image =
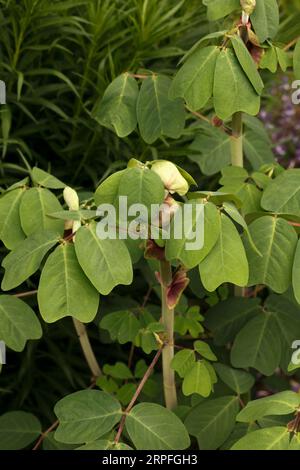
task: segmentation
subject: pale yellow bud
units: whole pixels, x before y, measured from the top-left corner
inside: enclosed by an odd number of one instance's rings
[[[170,162],[166,161],[157,161],[150,167],[154,172],[159,175],[165,187],[170,194],[176,193],[182,196],[186,194],[189,189],[189,185],[185,178],[181,174],[176,165]]]
[[[73,210],[75,211],[79,210],[79,200],[78,195],[76,191],[70,187],[65,187],[63,194],[64,199],[69,209],[69,210]]]
[[[250,16],[253,12],[256,6],[256,0],[240,0],[241,6],[243,10],[246,14]]]

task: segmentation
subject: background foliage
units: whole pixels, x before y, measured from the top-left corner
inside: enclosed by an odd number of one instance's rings
[[[77,189],[82,200],[89,198],[98,184],[115,171],[126,167],[133,155],[144,161],[158,158],[166,158],[184,166],[195,178],[200,188],[215,190],[221,177],[221,183],[226,189],[232,182],[221,169],[224,165],[215,166],[210,157],[216,154],[216,148],[228,149],[228,138],[215,128],[212,132],[206,118],[212,116],[212,109],[208,106],[203,120],[188,112],[185,130],[179,139],[161,138],[148,145],[136,131],[122,140],[92,117],[109,83],[123,72],[130,71],[141,75],[147,70],[172,76],[180,59],[200,37],[224,27],[224,20],[208,22],[204,5],[197,0],[54,0],[26,0],[22,1],[0,0],[0,79],[7,83],[7,105],[0,107],[1,129],[0,187],[2,191],[28,174],[30,169],[36,166],[53,173],[61,180]],[[177,325],[187,342],[195,339],[203,329],[201,315],[193,306],[198,305],[202,314],[212,307],[210,316],[205,325],[221,342],[212,348],[219,358],[228,363],[228,351],[221,346],[235,338],[231,359],[234,366],[241,368],[254,367],[259,373],[236,376],[222,364],[215,368],[221,381],[215,386],[214,403],[201,403],[202,398],[191,393],[196,416],[186,422],[187,429],[202,448],[230,447],[237,439],[226,441],[226,426],[231,429],[231,417],[238,414],[237,400],[232,391],[251,399],[290,389],[299,390],[299,371],[292,378],[277,368],[288,361],[275,350],[271,370],[261,362],[255,352],[243,356],[244,346],[243,337],[253,338],[265,325],[263,315],[258,319],[255,299],[241,331],[237,337],[228,331],[228,326],[217,321],[220,304],[225,318],[231,307],[230,288],[225,285],[208,293],[201,284],[196,270],[190,272],[191,283],[177,308],[177,316],[185,318],[187,326]],[[0,375],[0,413],[19,409],[36,414],[45,429],[56,420],[53,407],[62,397],[90,386],[90,377],[71,320],[65,318],[54,324],[42,323],[43,335],[41,340],[28,342],[22,355],[8,350],[7,364]],[[141,310],[155,322],[160,318],[158,285],[148,264],[140,260],[132,286],[118,286],[109,297],[101,297],[101,313],[89,327],[91,341],[105,373],[101,388],[115,394],[123,406],[127,404],[149,361],[147,354],[153,351],[149,334],[145,331],[142,350],[134,351],[126,337],[132,309]],[[247,171],[260,162],[259,157],[251,151],[253,142],[260,145],[260,153],[272,159],[274,154],[285,167],[299,167],[299,139],[294,139],[300,112],[291,115],[287,102],[282,99],[282,90],[293,77],[278,71],[275,77],[265,69],[262,76],[266,84],[262,99],[261,120],[266,123],[266,130],[254,128],[253,120],[246,121],[246,143]],[[300,34],[300,8],[296,1],[281,1],[281,26],[276,38],[278,45],[291,41]],[[288,316],[296,309],[292,295],[289,291],[278,304],[271,295],[267,300],[269,325],[274,335],[278,334],[278,310]],[[162,404],[161,375],[159,369],[149,380],[142,393],[139,401]],[[263,442],[264,428],[269,426],[268,418],[255,410],[249,415],[240,413],[236,435],[240,438],[255,419],[260,421]],[[216,440],[207,442],[207,434],[195,428],[195,420],[206,428],[211,406],[223,422],[223,431],[211,428]],[[126,312],[123,333],[117,332],[118,342],[106,317],[107,313],[118,315],[121,307]],[[139,408],[134,408],[126,429],[130,437],[138,412],[146,420],[160,410]],[[299,402],[282,410],[283,420],[274,419],[278,440],[284,439],[283,426]],[[37,288],[38,275],[34,275],[15,292],[33,290]],[[24,427],[29,426],[34,436],[39,437],[40,422],[27,423],[24,416]],[[112,364],[129,361],[130,370],[113,369]],[[190,402],[182,395],[182,409],[177,412],[184,417]],[[44,448],[57,446],[51,433],[44,443]],[[27,304],[37,311],[35,296],[26,298]],[[173,437],[170,446],[178,446],[183,434]],[[30,445],[34,437],[18,444],[21,448]],[[240,177],[240,184],[246,186],[247,172]],[[119,414],[118,404],[111,402],[108,406],[115,407],[115,416]],[[1,259],[8,253],[1,247]],[[268,293],[263,290],[261,296],[264,301]],[[180,425],[170,420],[170,428]],[[191,381],[195,387],[195,370]],[[32,332],[32,339],[38,336],[38,332]],[[79,405],[82,397],[76,395]],[[264,347],[251,343],[251,347]],[[232,23],[230,16],[225,22]],[[288,396],[287,403],[294,400]]]

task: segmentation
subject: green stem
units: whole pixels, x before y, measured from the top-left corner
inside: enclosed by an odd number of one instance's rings
[[[234,166],[243,167],[244,160],[243,157],[243,117],[242,112],[238,112],[233,115],[232,120],[232,124],[231,147],[231,164]],[[245,288],[237,286],[234,287],[235,296],[239,297],[241,296],[245,296]]]
[[[94,378],[101,376],[101,371],[99,365],[92,348],[86,329],[85,325],[81,322],[73,317],[73,321],[83,353],[90,370]]]
[[[166,331],[167,338],[166,343],[162,351],[163,375],[163,384],[166,407],[169,409],[174,409],[177,405],[177,398],[175,378],[175,373],[171,366],[171,362],[174,356],[174,309],[170,309],[167,304],[167,287],[172,283],[172,273],[171,264],[166,261],[161,261],[160,264],[161,286],[162,302],[162,321]]]
[[[232,124],[231,147],[231,165],[236,166],[243,167],[243,128],[242,113],[238,112],[233,115],[232,120]]]

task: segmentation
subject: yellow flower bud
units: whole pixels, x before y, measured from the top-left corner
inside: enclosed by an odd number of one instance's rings
[[[76,191],[70,187],[65,187],[63,194],[64,199],[70,211],[71,210],[75,210],[73,211],[79,210],[79,199]]]
[[[176,193],[182,196],[186,194],[189,189],[189,185],[185,178],[181,174],[176,165],[170,162],[166,161],[157,161],[150,167],[154,172],[159,175],[165,187],[170,194]]]
[[[240,2],[243,10],[246,14],[250,16],[253,12],[256,6],[256,0],[241,0]]]

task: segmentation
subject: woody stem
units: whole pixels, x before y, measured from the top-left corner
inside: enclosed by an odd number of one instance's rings
[[[168,261],[162,260],[160,263],[161,289],[162,299],[162,322],[165,328],[167,339],[162,351],[163,375],[163,384],[166,407],[169,409],[174,409],[177,405],[177,398],[175,378],[175,373],[171,366],[171,362],[174,356],[174,309],[169,309],[167,301],[167,287],[172,283],[172,272],[171,265]]]
[[[234,166],[243,167],[243,117],[242,112],[238,112],[233,115],[232,120],[232,124],[231,147],[231,164]],[[235,286],[235,296],[245,296],[245,290],[243,287]]]

